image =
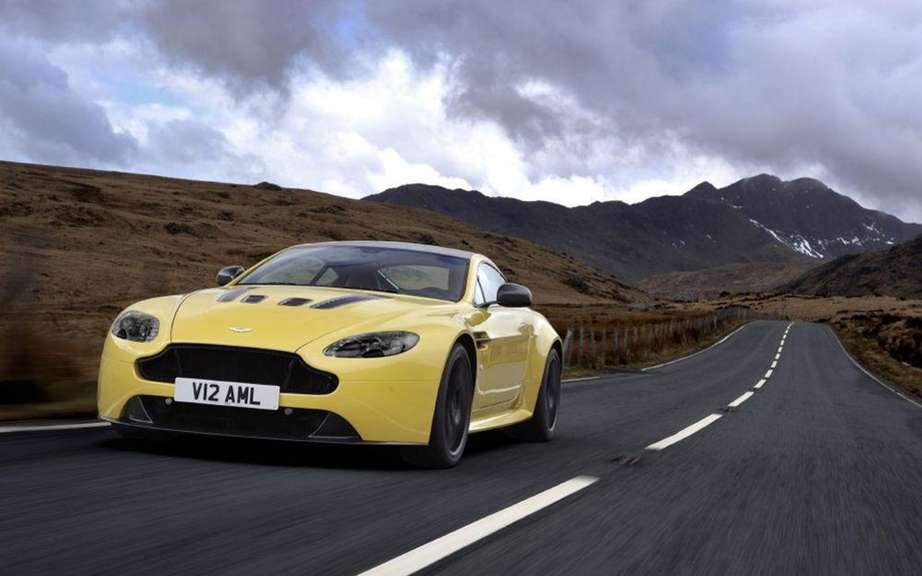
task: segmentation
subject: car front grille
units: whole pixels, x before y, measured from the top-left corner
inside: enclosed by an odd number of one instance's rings
[[[338,379],[335,375],[315,369],[306,364],[300,356],[286,352],[240,347],[193,344],[172,344],[157,355],[139,359],[137,363],[138,372],[145,380],[173,383],[177,377],[196,378],[245,383],[275,385],[284,393],[317,394],[327,394],[335,390],[338,385]]]
[[[178,402],[169,398],[145,395],[140,395],[129,400],[120,419],[124,423],[145,428],[156,428],[173,431],[291,440],[310,440],[330,442],[354,442],[362,440],[353,427],[343,418],[331,412],[312,409],[293,409],[268,411],[243,409],[236,407],[217,406]]]

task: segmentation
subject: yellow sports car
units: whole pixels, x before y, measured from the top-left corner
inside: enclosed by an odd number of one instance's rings
[[[321,442],[397,444],[408,461],[427,467],[450,467],[460,460],[470,433],[506,427],[515,437],[546,442],[555,435],[560,397],[562,347],[558,335],[544,317],[529,308],[533,299],[528,288],[507,282],[498,267],[483,255],[432,246],[392,242],[331,242],[294,246],[269,257],[247,271],[239,266],[224,267],[216,276],[219,287],[138,302],[121,313],[113,323],[102,354],[98,385],[98,413],[121,433],[132,436],[180,432]]]

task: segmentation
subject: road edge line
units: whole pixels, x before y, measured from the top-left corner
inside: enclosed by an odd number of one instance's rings
[[[886,383],[870,372],[856,360],[852,356],[845,347],[834,330],[830,326],[826,326],[831,333],[843,352],[849,360],[867,376],[878,384],[917,407],[922,409],[922,404],[904,394],[898,390],[892,385]]]
[[[110,422],[81,422],[83,423],[61,424],[33,425],[24,425],[0,426],[0,434],[7,433],[49,431],[78,429],[101,428],[110,426]]]
[[[726,335],[721,339],[708,347],[683,357],[677,358],[657,365],[641,368],[640,371],[644,372],[660,368],[682,361],[686,360],[708,351],[722,344],[754,321],[750,320],[740,326],[730,333]]]

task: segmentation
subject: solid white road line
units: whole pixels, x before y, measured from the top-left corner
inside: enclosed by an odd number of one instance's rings
[[[63,424],[33,425],[17,425],[0,427],[0,433],[30,432],[41,431],[66,430],[76,429],[109,427],[109,422],[81,422],[83,423]]]
[[[748,325],[749,321],[728,334],[718,341],[710,346],[697,352],[666,362],[652,366],[646,367],[641,369],[642,372],[653,370],[686,360],[708,351],[718,346],[726,341]]]
[[[582,377],[578,378],[566,379],[562,380],[562,383],[569,383],[596,380],[600,378],[599,376],[593,376],[589,377]]]
[[[413,574],[482,539],[595,483],[599,479],[591,476],[578,476],[552,488],[483,518],[364,572],[359,576],[401,576]]]
[[[832,328],[829,328],[843,352],[855,366],[871,379],[883,387],[917,407],[922,408],[922,404],[912,398],[908,397],[898,390],[878,378],[862,366],[859,362],[854,359],[844,346],[838,336]]]
[[[773,373],[773,369],[769,369],[766,373],[764,377],[766,380],[770,378],[772,378],[771,377]]]
[[[758,383],[755,384],[754,389],[759,389],[763,387],[766,382],[766,379],[762,378],[764,379],[760,379]]]
[[[663,439],[653,444],[649,445],[646,449],[651,450],[662,450],[688,437],[701,430],[721,418],[720,414],[712,414],[687,427],[673,435]]]
[[[733,408],[737,407],[751,397],[754,393],[751,391],[747,391],[735,400],[728,405],[729,407]]]
[[[774,369],[777,367],[778,361],[776,360],[771,363],[771,368]]]

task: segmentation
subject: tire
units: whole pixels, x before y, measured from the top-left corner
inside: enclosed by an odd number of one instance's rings
[[[519,440],[535,442],[546,442],[552,440],[556,432],[558,420],[561,389],[561,374],[562,370],[560,356],[556,349],[552,348],[547,359],[544,373],[533,416],[528,420],[509,429],[506,434]]]
[[[400,452],[405,461],[416,466],[435,469],[449,468],[458,464],[466,447],[470,422],[474,379],[469,355],[464,345],[456,344],[452,350],[442,376],[435,406],[428,445],[404,447]]]

